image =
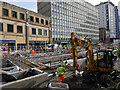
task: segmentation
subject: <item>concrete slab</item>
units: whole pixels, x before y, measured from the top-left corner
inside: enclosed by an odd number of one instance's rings
[[[6,83],[0,86],[0,88],[32,88],[39,84],[40,83],[41,83],[47,80],[48,78],[48,74],[47,73],[42,71],[35,68],[33,68],[35,71],[36,75],[25,78],[18,80]],[[15,75],[13,76],[18,77],[24,74],[25,73],[25,69],[24,71],[21,71],[10,74],[8,75]]]

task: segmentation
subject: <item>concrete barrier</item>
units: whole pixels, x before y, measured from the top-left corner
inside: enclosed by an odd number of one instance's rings
[[[28,77],[18,80],[6,83],[2,84],[0,87],[0,88],[4,88],[2,89],[7,88],[32,88],[39,84],[40,83],[41,83],[47,80],[48,78],[48,74],[47,73],[42,71],[35,68],[33,68],[35,73],[36,73],[36,75]],[[22,76],[25,72],[25,70],[23,71],[21,71],[9,74],[10,75],[14,75],[12,76],[18,77]]]
[[[69,90],[69,87],[67,83],[61,83],[55,82],[51,82],[48,86],[49,90]]]

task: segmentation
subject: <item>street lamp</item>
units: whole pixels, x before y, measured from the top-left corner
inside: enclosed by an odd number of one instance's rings
[[[45,53],[46,51],[46,35],[45,37]]]

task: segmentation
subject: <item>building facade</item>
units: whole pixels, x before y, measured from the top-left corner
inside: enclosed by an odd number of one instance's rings
[[[1,8],[0,13],[1,13],[0,18],[0,27],[1,25],[0,32],[0,36],[1,38],[0,43],[5,45],[5,44],[9,46],[7,47],[11,47],[15,46],[14,50],[15,48],[16,50],[20,48],[20,46],[24,46],[23,47],[27,46],[27,47],[31,46],[35,46],[43,44],[49,42],[49,18],[34,12],[17,6],[10,4],[9,4],[5,2],[0,2],[0,10]]]
[[[118,11],[118,7],[116,5],[115,10],[115,15],[116,27],[116,38],[119,39],[119,18]]]
[[[83,38],[87,36],[89,37],[87,38],[92,38],[94,40],[98,41],[99,39],[99,34],[98,17],[98,11],[96,7],[89,3],[83,0],[81,0],[78,2],[75,0],[70,0],[69,2],[65,1],[59,0],[59,2],[55,2],[54,0],[51,0],[51,2],[39,2],[39,0],[37,2],[38,13],[42,14],[51,18],[51,41],[54,42],[68,43],[70,40],[71,36],[71,32],[75,32],[76,33],[78,37]]]
[[[120,15],[120,0],[118,3],[118,7],[119,17]]]
[[[119,31],[120,29],[120,0],[118,3],[118,7],[119,19]],[[119,40],[120,38],[120,31],[119,33]]]
[[[116,25],[117,21],[116,22],[117,18],[117,13],[118,15],[117,10],[117,9],[114,5],[113,3],[108,0],[107,2],[103,2],[95,6],[98,8],[99,18],[99,28],[105,28],[110,31],[110,37],[112,40],[118,38],[118,32],[119,32]]]
[[[99,40],[104,42],[105,41],[110,41],[110,34],[109,30],[106,30],[106,28],[100,28],[99,31]]]

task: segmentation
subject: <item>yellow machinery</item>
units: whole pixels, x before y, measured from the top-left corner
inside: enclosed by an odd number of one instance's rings
[[[94,81],[99,82],[103,85],[108,86],[110,85],[110,82],[113,77],[115,78],[116,76],[116,70],[114,70],[113,66],[114,68],[113,60],[114,62],[114,56],[112,52],[112,50],[108,49],[110,50],[101,50],[97,51],[94,55],[93,52],[93,51],[91,43],[87,40],[83,40],[76,38],[74,33],[71,33],[71,43],[72,51],[73,61],[74,59],[73,64],[73,68],[76,69],[77,69],[77,50],[76,48],[79,44],[79,46],[84,48],[88,51],[88,55],[89,61],[86,66],[88,68],[86,69],[88,70],[84,71],[83,76],[83,78],[88,80],[88,78],[90,82]],[[97,59],[94,59],[95,58]]]

